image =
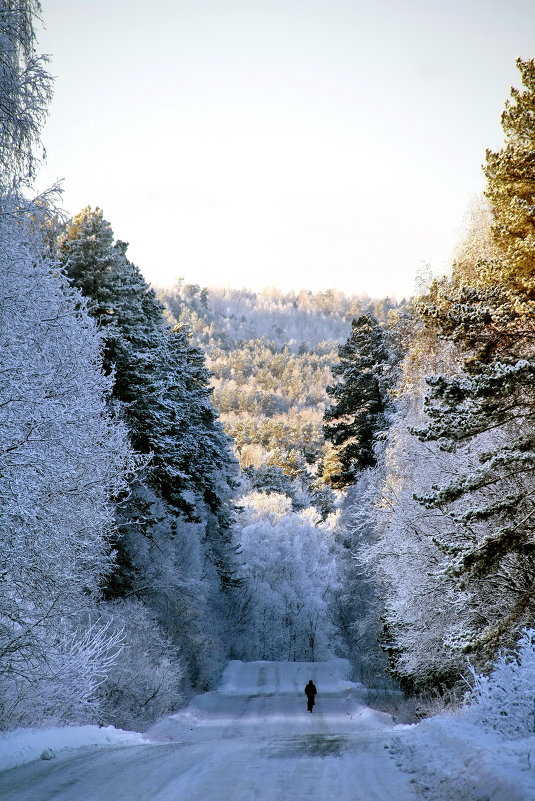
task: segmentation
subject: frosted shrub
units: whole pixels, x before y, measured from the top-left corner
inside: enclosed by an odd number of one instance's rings
[[[178,708],[183,698],[181,690],[184,670],[176,649],[171,643],[159,625],[154,614],[137,601],[129,600],[107,604],[103,614],[122,635],[122,643],[116,650],[116,657],[105,682],[99,687],[100,713],[102,722],[126,729],[142,729],[159,717]]]
[[[502,653],[489,676],[477,674],[472,668],[473,684],[472,697],[462,715],[471,722],[499,732],[509,738],[519,738],[531,735],[535,732],[535,629],[525,629],[519,641],[517,651]]]
[[[74,631],[66,620],[59,620],[56,625],[56,632],[53,638],[48,631],[39,632],[41,652],[35,660],[39,669],[28,675],[17,675],[16,671],[0,673],[0,719],[8,721],[11,726],[29,725],[37,723],[52,725],[98,722],[99,716],[99,705],[96,693],[117,657],[121,646],[122,632],[114,628],[111,621],[100,624],[92,624]]]

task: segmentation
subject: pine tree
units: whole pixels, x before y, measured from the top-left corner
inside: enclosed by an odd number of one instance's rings
[[[374,445],[378,436],[386,427],[387,390],[386,381],[391,366],[383,330],[372,315],[363,315],[352,321],[352,332],[348,340],[338,351],[339,363],[333,367],[333,374],[341,378],[340,382],[327,388],[328,394],[335,399],[335,404],[326,410],[324,418],[324,432],[326,437],[335,447],[341,470],[329,477],[334,488],[341,488],[355,482],[359,471],[375,465]]]
[[[527,302],[535,300],[535,266],[534,262],[535,246],[535,60],[524,61],[518,58],[517,63],[525,89],[521,91],[515,88],[511,88],[512,101],[507,101],[501,120],[505,136],[505,145],[499,152],[487,150],[485,172],[488,183],[485,193],[491,204],[494,218],[492,228],[493,237],[502,257],[492,264],[489,276],[493,282],[507,287],[519,300],[523,298]]]
[[[135,265],[126,258],[126,243],[113,241],[113,231],[100,210],[86,209],[73,219],[59,239],[57,255],[66,272],[87,299],[89,309],[100,325],[104,338],[104,365],[114,379],[113,400],[126,422],[135,451],[146,456],[148,464],[132,484],[128,498],[119,507],[118,567],[106,591],[110,598],[136,594],[157,613],[160,622],[188,664],[188,678],[192,684],[206,686],[215,680],[226,654],[223,633],[229,600],[237,583],[231,528],[233,517],[232,502],[237,466],[211,400],[211,390],[203,356],[190,342],[187,332],[179,327],[172,329],[166,320],[163,308]]]
[[[418,306],[424,322],[441,336],[454,342],[464,363],[457,375],[440,375],[430,379],[426,407],[430,424],[417,432],[422,441],[436,441],[442,449],[463,455],[467,468],[459,476],[419,497],[426,508],[441,510],[451,521],[450,534],[440,542],[450,559],[450,569],[471,592],[474,609],[481,609],[481,600],[489,590],[502,599],[502,607],[476,626],[465,642],[467,649],[495,650],[532,617],[535,607],[532,578],[535,567],[535,506],[534,502],[535,446],[535,328],[532,310],[535,284],[535,61],[518,62],[526,88],[522,93],[515,89],[502,117],[506,145],[497,153],[487,152],[487,195],[492,205],[491,233],[494,246],[494,254],[471,265],[456,265],[452,279],[436,283],[427,298]]]
[[[171,329],[165,319],[163,308],[137,268],[126,257],[126,243],[113,241],[113,231],[99,208],[94,211],[88,208],[75,217],[59,240],[58,254],[67,273],[88,300],[90,313],[97,319],[105,335],[104,365],[115,375],[114,396],[121,402],[134,446],[138,452],[152,455],[149,469],[150,483],[168,502],[188,519],[198,520],[197,505],[201,503],[224,524],[233,482],[234,463],[229,451],[229,441],[223,432],[210,399],[211,389],[203,355],[190,344],[187,333],[179,328]]]

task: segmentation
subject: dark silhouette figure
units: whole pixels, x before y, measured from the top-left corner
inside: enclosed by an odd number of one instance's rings
[[[307,708],[309,712],[312,712],[313,707],[315,703],[315,697],[317,693],[317,689],[311,679],[305,687],[304,691],[307,697]]]

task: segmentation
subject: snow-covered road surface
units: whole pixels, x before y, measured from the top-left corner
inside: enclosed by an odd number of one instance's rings
[[[0,774],[0,798],[12,801],[199,801],[377,801],[414,801],[415,795],[407,775],[399,771],[385,746],[393,731],[400,735],[403,727],[393,727],[390,717],[369,709],[363,704],[364,692],[360,686],[346,681],[347,662],[337,660],[323,663],[229,663],[220,691],[196,697],[187,709],[159,722],[146,734],[152,744],[88,749],[64,752],[51,761],[38,760]],[[307,713],[303,687],[311,677],[319,690],[314,713]]]

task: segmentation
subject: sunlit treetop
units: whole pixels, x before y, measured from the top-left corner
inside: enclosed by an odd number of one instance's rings
[[[487,150],[485,172],[489,182],[485,193],[492,205],[493,217],[492,231],[494,239],[502,255],[489,277],[502,283],[516,293],[525,294],[532,300],[535,296],[535,68],[535,61],[518,59],[517,63],[525,89],[511,88],[511,100],[507,101],[502,117],[502,124],[505,135],[505,145],[498,153]]]

